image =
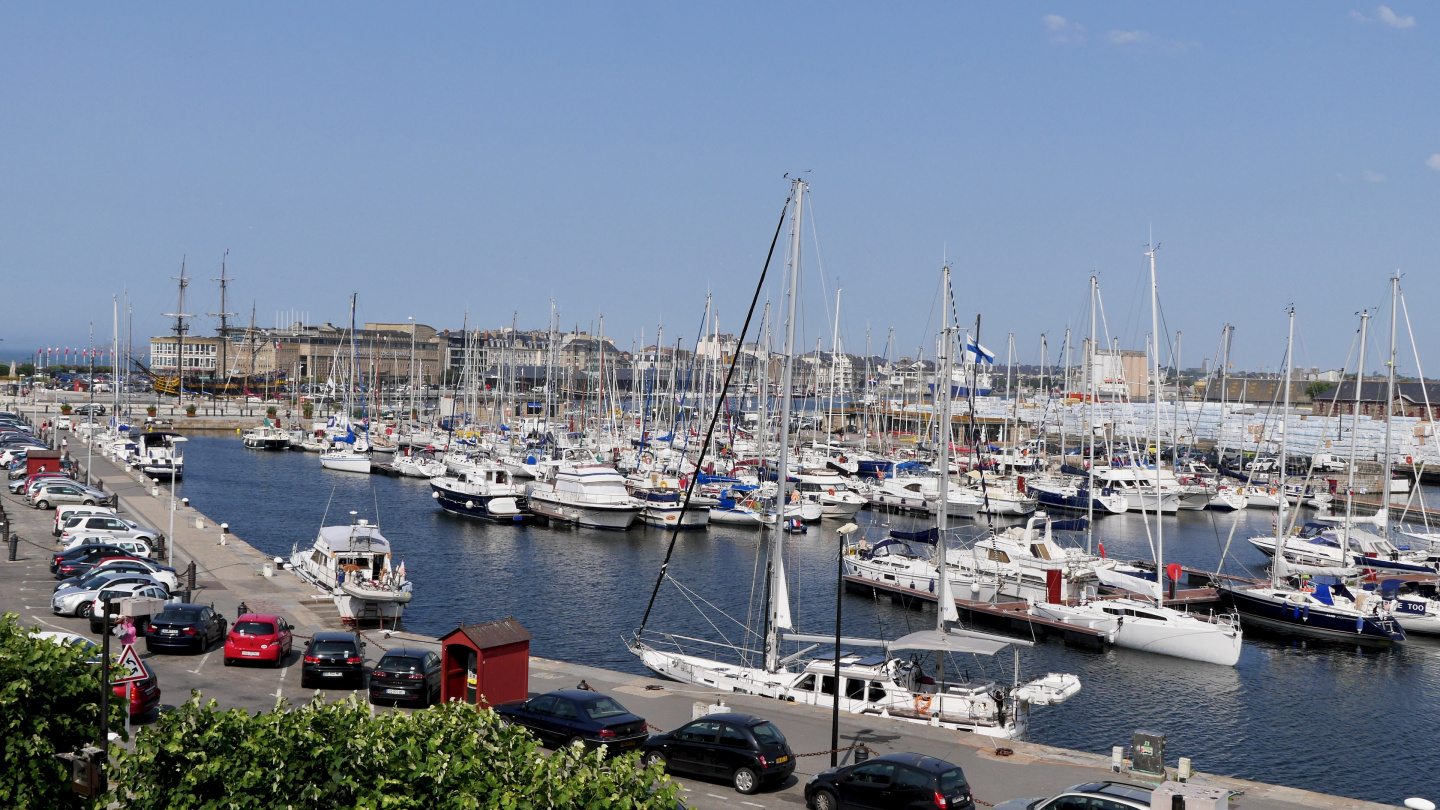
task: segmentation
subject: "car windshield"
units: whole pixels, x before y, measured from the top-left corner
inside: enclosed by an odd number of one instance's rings
[[[385,670],[411,672],[416,672],[421,670],[421,663],[420,659],[411,657],[386,655],[382,658],[376,669]]]
[[[318,641],[314,643],[313,653],[317,655],[337,655],[347,657],[354,657],[357,655],[356,651],[356,645],[349,641]]]
[[[85,577],[78,584],[79,587],[92,588],[98,588],[119,576],[123,572],[114,572],[106,571],[106,572]]]
[[[199,609],[189,608],[167,608],[156,617],[156,621],[187,622],[191,622],[198,621],[200,613]]]
[[[627,710],[617,702],[607,697],[603,697],[585,705],[586,714],[593,720],[600,720],[627,714]]]
[[[963,788],[967,785],[963,771],[959,768],[955,768],[942,772],[939,777],[940,793],[947,794],[956,789]]]
[[[234,627],[234,632],[241,635],[270,635],[275,633],[275,627],[271,622],[250,620],[237,622]]]
[[[784,745],[786,741],[779,729],[769,722],[763,722],[754,726],[750,729],[757,741],[763,746],[777,746]]]

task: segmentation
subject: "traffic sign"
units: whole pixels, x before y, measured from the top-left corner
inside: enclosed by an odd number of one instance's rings
[[[114,685],[129,683],[143,680],[150,675],[135,651],[133,644],[125,645],[115,668],[112,672],[113,676],[110,682]]]

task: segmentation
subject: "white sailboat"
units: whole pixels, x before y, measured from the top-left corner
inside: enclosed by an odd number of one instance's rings
[[[348,420],[352,412],[352,392],[355,386],[356,367],[355,320],[356,294],[352,294],[350,327],[351,359],[344,397],[345,435],[331,436],[332,444],[320,454],[321,468],[332,470],[367,474],[371,472],[371,459],[369,449],[368,437],[357,435]]]

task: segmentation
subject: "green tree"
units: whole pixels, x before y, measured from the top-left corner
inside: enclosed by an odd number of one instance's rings
[[[17,369],[19,376],[30,376],[34,374],[35,370],[34,364],[30,363],[20,363]]]
[[[1318,399],[1326,392],[1334,387],[1335,383],[1326,381],[1314,381],[1307,385],[1304,390],[1305,394],[1312,400]]]
[[[191,699],[137,735],[134,753],[118,751],[111,775],[112,799],[130,810],[246,810],[277,807],[337,807],[397,810],[481,808],[607,808],[644,810],[674,807],[679,788],[657,768],[642,768],[637,753],[605,760],[597,753],[569,747],[545,758],[534,738],[522,727],[503,725],[494,711],[455,701],[413,713],[385,712],[372,717],[368,708],[354,697],[328,704],[317,701],[291,709],[281,700],[273,712],[252,715],[241,709],[223,711],[194,693]]]
[[[64,808],[81,806],[81,799],[71,792],[69,766],[55,756],[61,753],[74,753],[95,742],[99,735],[99,703],[101,683],[99,668],[85,660],[92,655],[81,648],[31,636],[32,631],[21,626],[13,612],[0,617],[0,763],[0,806],[11,808]],[[124,728],[123,699],[111,701],[111,728]]]
[[[0,364],[0,377],[6,377],[10,376],[10,372],[11,368],[9,364]]]

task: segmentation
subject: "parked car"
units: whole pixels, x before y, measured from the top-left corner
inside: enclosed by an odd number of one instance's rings
[[[168,592],[160,586],[142,583],[128,583],[102,589],[92,602],[89,618],[91,633],[109,632],[119,622],[119,617],[113,616],[107,618],[104,614],[104,603],[107,599],[115,601],[125,598],[135,597],[157,599],[166,601],[170,599]],[[138,633],[144,631],[150,622],[151,615],[140,615],[132,618]]]
[[[109,556],[130,557],[128,553],[119,547],[107,545],[91,545],[63,551],[54,554],[50,566],[51,573],[58,579],[66,579],[88,571],[91,567],[102,559]]]
[[[1101,781],[1074,786],[1053,797],[1011,799],[997,804],[993,810],[1092,810],[1151,810],[1152,789],[1144,786],[1108,781]]]
[[[363,685],[365,644],[355,632],[324,631],[315,634],[306,648],[302,663],[301,688],[314,688],[316,684],[334,684],[338,686],[351,682],[356,688]]]
[[[132,718],[144,715],[160,705],[161,693],[155,673],[147,668],[147,677],[134,683],[131,688],[130,714]],[[101,645],[79,634],[60,632],[40,632],[31,634],[31,638],[46,639],[57,644],[78,646],[87,653],[87,664],[98,665],[101,659]],[[126,692],[126,684],[116,684],[111,687],[115,698],[124,699]]]
[[[587,748],[595,748],[603,744],[613,753],[626,752],[639,749],[649,737],[645,720],[631,713],[613,698],[593,691],[575,689],[555,691],[526,700],[500,704],[494,708],[506,721],[527,727],[542,743],[557,746],[581,743]]]
[[[26,501],[38,509],[45,510],[61,503],[108,504],[112,502],[114,496],[101,490],[74,481],[42,483],[35,487],[33,493],[27,492]]]
[[[149,558],[153,553],[149,544],[140,540],[120,539],[107,535],[88,535],[74,538],[69,541],[63,550],[68,550],[88,545],[111,545],[123,549],[126,553],[136,557]]]
[[[412,701],[422,708],[438,701],[441,689],[441,667],[440,656],[434,652],[413,648],[397,648],[387,651],[371,672],[369,683],[369,696],[372,704],[382,700],[393,701]]]
[[[114,508],[96,505],[72,504],[57,505],[52,535],[60,537],[72,518],[91,516],[103,516],[108,515],[112,516],[116,514]]]
[[[52,597],[52,612],[57,615],[89,618],[93,607],[94,600],[102,590],[124,584],[139,583],[164,587],[161,583],[147,574],[130,572],[102,572],[79,579],[66,587],[58,586]]]
[[[267,661],[278,668],[290,653],[293,645],[293,628],[280,615],[247,613],[239,616],[227,635],[223,653],[224,666],[230,666],[239,661]]]
[[[56,470],[32,473],[26,473],[23,465],[21,469],[22,476],[17,480],[12,481],[9,485],[9,491],[13,494],[24,496],[39,479],[54,479],[71,480],[68,474],[62,471]]]
[[[106,515],[75,515],[62,527],[60,537],[62,542],[67,542],[74,538],[89,536],[108,536],[116,539],[137,540],[153,545],[157,537],[162,536],[160,532],[112,514]]]
[[[780,730],[773,724],[758,717],[720,712],[690,722],[673,731],[651,736],[643,745],[646,764],[662,763],[668,771],[728,780],[742,794],[754,793],[767,783],[778,783],[789,777],[795,768],[794,755]]]
[[[179,649],[201,652],[208,650],[212,645],[226,640],[228,629],[228,621],[209,606],[176,602],[166,605],[161,613],[152,617],[145,631],[146,650],[150,652]]]
[[[177,571],[172,567],[161,564],[152,559],[127,556],[121,557],[110,557],[97,560],[87,573],[93,574],[103,571],[113,570],[137,573],[147,573],[172,592],[179,588],[179,576]]]
[[[56,420],[55,425],[58,430],[72,430],[72,419],[70,415],[61,415]]]
[[[91,414],[99,416],[107,412],[104,405],[99,403],[88,403],[79,406],[73,410],[76,415],[87,415]]]
[[[975,805],[962,768],[947,761],[919,754],[897,752],[861,763],[821,772],[810,779],[804,790],[806,805],[817,810],[849,810],[853,808],[893,808],[909,810],[941,808],[945,810],[972,810]]]

